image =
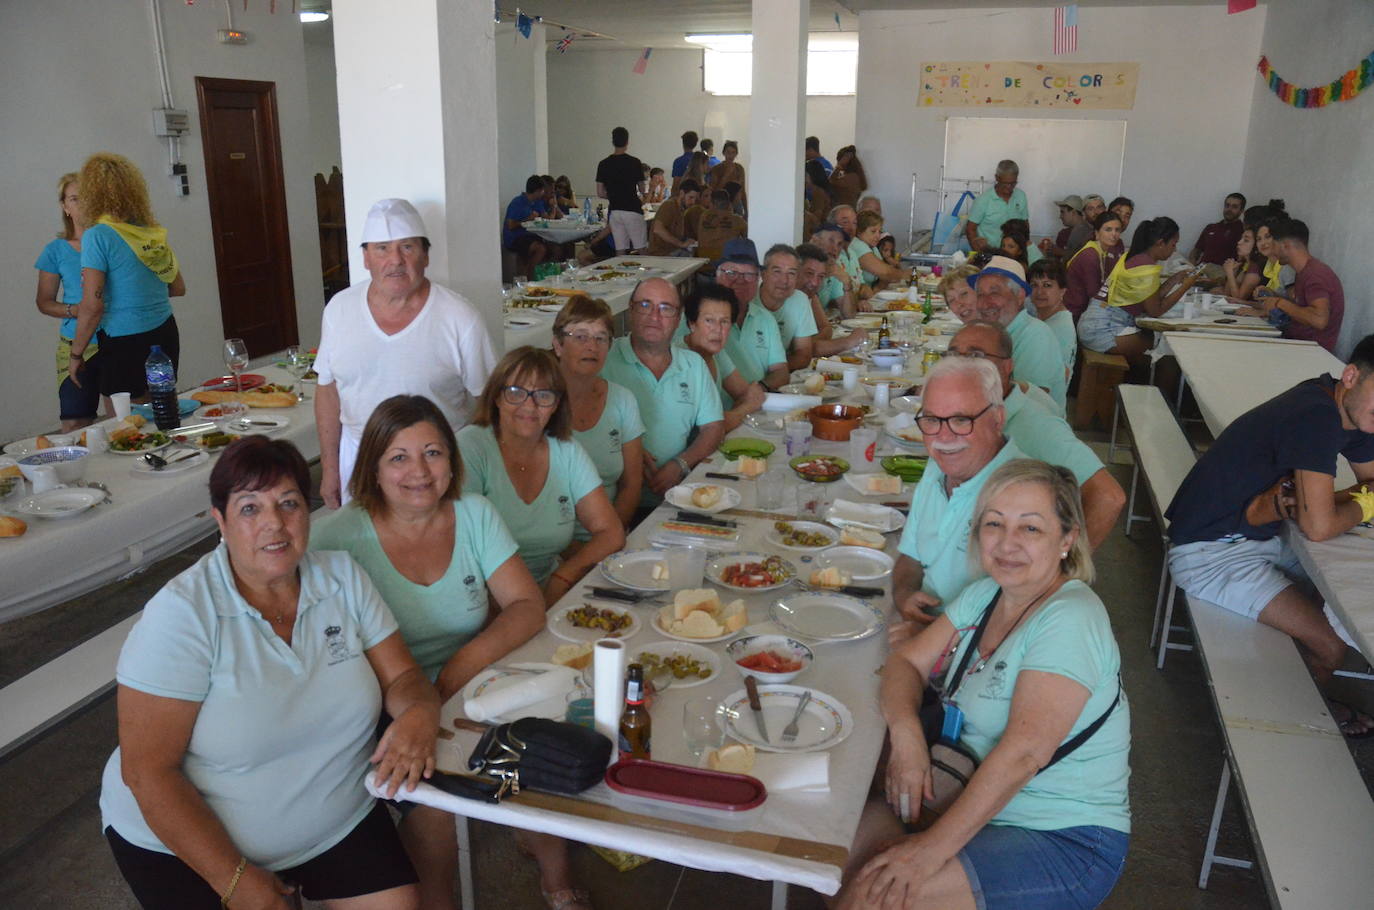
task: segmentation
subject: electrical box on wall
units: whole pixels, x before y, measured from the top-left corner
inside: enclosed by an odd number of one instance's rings
[[[189,115],[186,110],[174,109],[154,109],[153,114],[153,124],[155,136],[178,138],[188,133],[190,128]]]
[[[220,43],[228,45],[246,45],[249,41],[249,34],[241,30],[229,28],[223,28],[217,30],[218,39]]]

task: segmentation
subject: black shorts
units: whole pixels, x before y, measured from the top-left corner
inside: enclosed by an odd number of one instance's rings
[[[511,251],[522,257],[528,257],[531,249],[535,244],[544,244],[543,239],[532,233],[527,232],[520,235],[513,239],[509,247]]]
[[[179,335],[174,315],[169,317],[165,322],[150,331],[124,336],[109,336],[101,332],[98,339],[99,350],[91,360],[98,361],[100,394],[108,396],[116,392],[127,391],[136,399],[147,394],[144,364],[153,345],[159,345],[172,361],[175,370],[179,365]]]
[[[276,872],[286,883],[299,885],[305,898],[318,901],[356,897],[415,883],[418,879],[389,815],[383,804],[377,802],[371,812],[340,842],[322,854],[300,865]],[[220,910],[220,896],[195,871],[175,855],[144,849],[128,842],[109,826],[104,830],[120,871],[143,909],[152,910]]]

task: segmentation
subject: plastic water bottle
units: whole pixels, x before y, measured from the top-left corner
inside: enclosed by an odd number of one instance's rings
[[[145,374],[151,406],[157,428],[164,431],[177,428],[180,424],[180,420],[177,395],[175,385],[175,371],[170,357],[164,353],[159,345],[154,345],[145,363]]]
[[[590,197],[584,197],[583,214],[584,222],[589,224],[592,223],[592,207]]]

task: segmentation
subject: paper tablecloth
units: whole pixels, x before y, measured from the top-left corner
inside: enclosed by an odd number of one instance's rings
[[[1291,522],[1285,526],[1286,541],[1297,555],[1307,573],[1367,659],[1374,658],[1374,587],[1370,570],[1374,563],[1374,539],[1357,532],[1348,532],[1326,541],[1313,542],[1300,532]]]

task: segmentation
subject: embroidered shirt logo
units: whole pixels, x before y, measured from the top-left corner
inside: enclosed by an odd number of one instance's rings
[[[358,655],[349,651],[347,642],[343,639],[341,626],[332,625],[323,630],[326,637],[326,646],[329,656],[328,664],[331,666],[358,656]]]

